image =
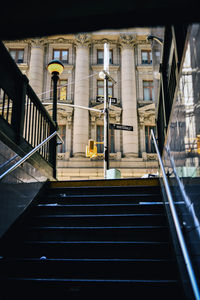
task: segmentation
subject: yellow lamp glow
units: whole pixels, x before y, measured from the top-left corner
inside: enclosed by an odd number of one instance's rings
[[[58,73],[58,75],[62,74],[62,73],[64,69],[64,65],[58,60],[52,60],[48,65],[47,67],[48,71],[52,74],[54,73]]]

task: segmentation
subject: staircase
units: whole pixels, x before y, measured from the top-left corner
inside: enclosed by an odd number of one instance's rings
[[[143,180],[130,180],[74,182],[66,182],[51,183],[50,185],[15,224],[1,241],[0,260],[1,293],[7,293],[7,298],[0,299],[13,299],[12,295],[21,296],[27,289],[30,295],[45,295],[45,300],[54,295],[58,299],[62,299],[66,296],[70,299],[86,297],[92,299],[100,297],[115,299],[121,295],[125,299],[185,299],[179,281],[179,276],[170,239],[168,226],[166,218],[159,185],[157,179],[145,179]]]

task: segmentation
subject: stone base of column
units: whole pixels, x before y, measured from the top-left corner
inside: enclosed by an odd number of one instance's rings
[[[74,153],[73,156],[73,157],[77,157],[75,158],[80,157],[84,157],[85,158],[86,157],[86,153],[82,152],[76,152],[78,153]]]
[[[138,158],[138,153],[137,153],[129,152],[131,153],[126,153],[125,152],[124,157],[129,158]]]

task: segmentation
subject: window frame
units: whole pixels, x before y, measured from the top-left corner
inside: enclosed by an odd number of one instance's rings
[[[145,147],[146,153],[156,153],[155,147],[151,136],[151,130],[152,128],[156,137],[156,126],[154,125],[145,125]]]
[[[151,50],[147,50],[143,49],[142,51],[141,49],[141,61],[142,65],[152,65],[152,51]],[[144,62],[142,57],[143,53],[147,53],[147,62]]]
[[[54,54],[56,51],[59,52],[59,58],[58,58],[62,63],[67,64],[69,63],[69,49],[65,49],[61,48],[62,49],[53,49],[53,53],[52,57],[53,59],[57,59]],[[63,51],[67,52],[67,60],[63,60],[63,57],[62,52],[65,52]]]
[[[97,49],[97,64],[104,64],[104,50],[102,49]],[[113,49],[109,49],[109,64],[111,64],[112,66],[113,62]],[[102,53],[103,54],[103,58],[101,58],[102,60],[102,62],[99,62],[100,58],[99,57],[99,53]]]
[[[23,48],[9,48],[9,52],[11,56],[16,63],[19,64],[24,63],[24,59],[25,49]],[[22,51],[23,51],[23,60],[21,61],[19,61],[19,52]],[[11,51],[14,51],[15,53],[15,57],[14,59],[12,55],[11,55]]]
[[[97,82],[97,97],[104,97],[104,80],[100,79],[98,79]],[[108,81],[108,90],[109,97],[114,97],[114,86],[112,82],[113,81]],[[100,93],[99,95],[99,88],[103,88],[103,92],[102,96]],[[101,82],[103,83],[102,87],[99,87],[99,83]],[[111,91],[111,93],[110,95],[109,91]]]
[[[58,145],[57,148],[57,152],[60,153],[65,153],[66,151],[66,125],[64,124],[62,124],[58,126],[59,128],[58,130],[61,137],[64,142],[64,143]]]
[[[68,83],[68,79],[59,79],[57,85],[57,100],[60,101],[66,101],[67,99],[67,94],[68,90],[67,87]],[[66,82],[66,86],[64,86],[66,89],[66,99],[60,99],[61,88],[60,88],[63,84],[60,82],[64,81]],[[51,93],[50,98],[53,99],[53,83],[51,80]]]
[[[110,129],[109,130],[109,145],[110,153],[115,153],[115,133],[113,128],[112,128]],[[103,142],[104,140],[104,125],[97,124],[96,127],[96,141],[99,142]],[[104,149],[104,145],[102,144],[97,144],[97,153],[103,153]],[[99,128],[100,134],[99,136],[98,129]]]
[[[144,101],[154,101],[154,81],[152,80],[143,80],[143,96]],[[148,91],[149,99],[145,99],[145,89],[149,90]],[[144,84],[146,83],[150,84],[146,86]]]

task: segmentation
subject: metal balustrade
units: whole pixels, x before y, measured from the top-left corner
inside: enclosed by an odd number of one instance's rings
[[[25,75],[24,76],[1,41],[0,43],[0,63],[1,67],[0,72],[0,138],[4,143],[8,145],[16,152],[21,155],[25,155],[38,145],[54,132],[58,129],[56,125],[29,84],[28,79]],[[41,157],[55,170],[56,158],[55,160],[56,151],[52,151],[56,146],[55,137],[38,150],[37,155]]]

